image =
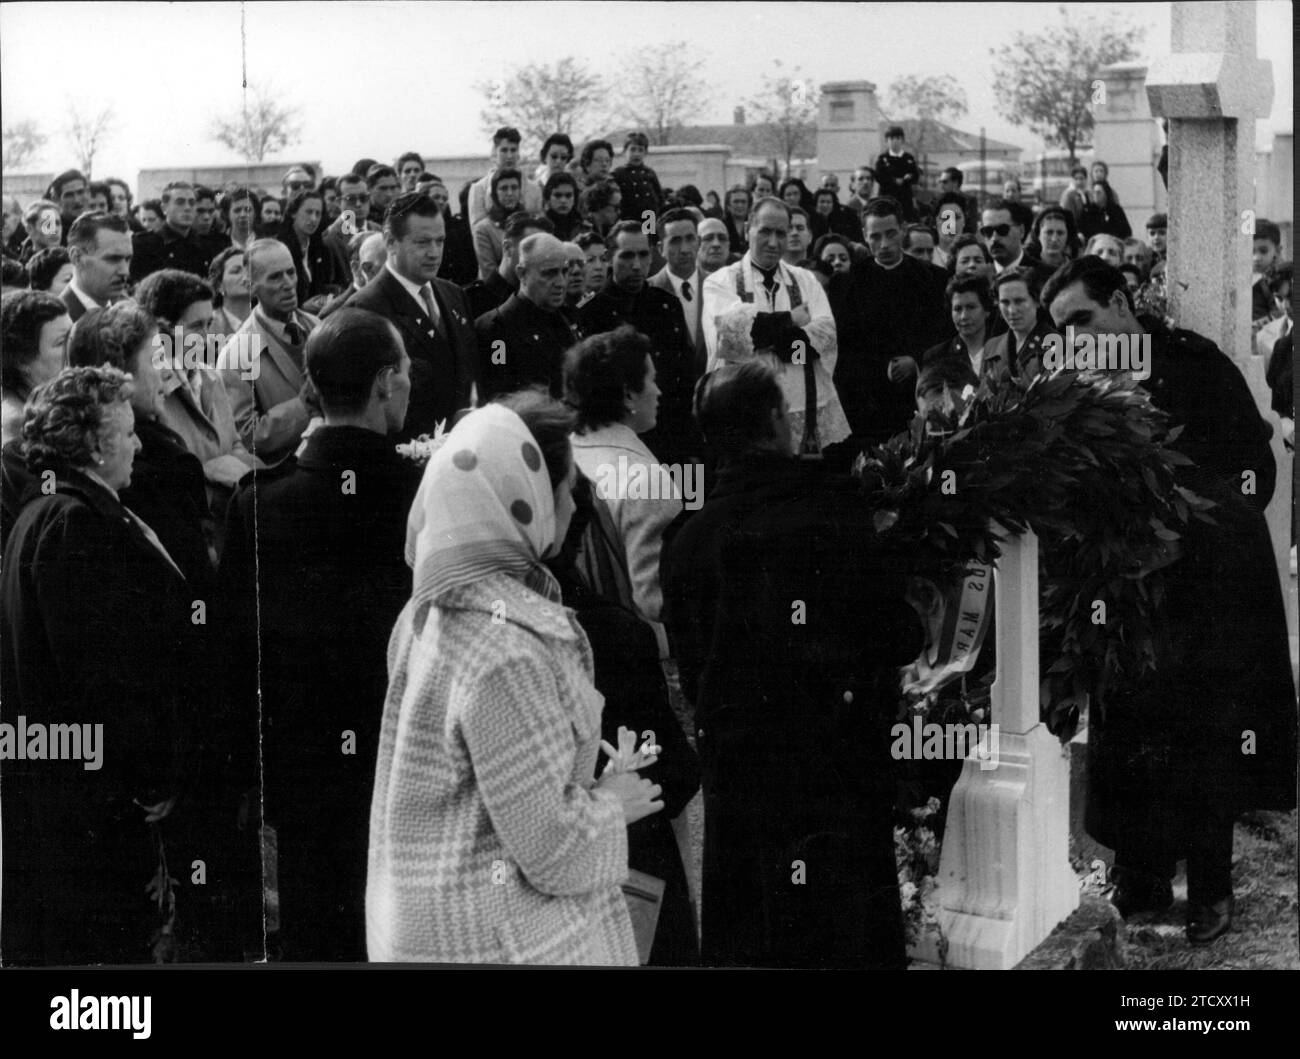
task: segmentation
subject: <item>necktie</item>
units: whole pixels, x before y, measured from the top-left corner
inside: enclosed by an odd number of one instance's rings
[[[692,301],[693,294],[692,296],[691,284],[689,280],[684,280],[681,287],[682,297],[685,302],[689,302]]]
[[[426,285],[421,288],[421,298],[430,320],[430,325],[431,331],[435,329],[439,320],[439,316],[430,285]]]
[[[301,327],[295,321],[291,320],[285,324],[285,332],[287,340],[292,346],[300,346],[304,339],[304,334]]]
[[[763,277],[764,287],[768,293],[770,301],[774,302],[776,292],[778,285],[776,279],[776,268],[768,270],[755,266]]]

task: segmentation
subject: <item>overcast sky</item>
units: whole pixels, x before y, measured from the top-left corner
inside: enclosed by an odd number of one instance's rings
[[[996,115],[988,52],[1016,31],[1056,19],[1057,4],[576,2],[251,3],[247,4],[247,61],[250,81],[270,82],[286,100],[302,107],[303,137],[284,159],[320,159],[328,172],[340,172],[364,155],[389,160],[408,148],[432,155],[486,153],[475,84],[500,77],[521,63],[579,56],[600,74],[616,76],[620,58],[639,45],[686,39],[715,89],[711,106],[695,120],[701,123],[730,122],[734,105],[753,95],[777,58],[816,81],[868,79],[885,89],[899,75],[951,74],[965,88],[971,111],[958,125],[1037,151],[1042,144]],[[75,163],[63,135],[69,99],[93,113],[110,104],[117,115],[111,136],[95,162],[97,175],[117,174],[134,183],[140,167],[240,162],[207,135],[212,114],[236,112],[241,94],[240,5],[236,3],[38,3],[0,4],[0,97],[5,125],[30,117],[51,139],[31,170],[59,170]],[[1292,4],[1283,0],[1263,0],[1257,5],[1260,55],[1271,60],[1276,88],[1272,117],[1259,129],[1259,139],[1292,123]],[[1127,20],[1145,32],[1136,39],[1144,61],[1169,50],[1171,5],[1167,3],[1065,4],[1068,11]]]

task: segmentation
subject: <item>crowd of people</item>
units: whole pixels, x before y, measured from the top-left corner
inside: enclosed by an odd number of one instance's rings
[[[64,171],[37,202],[5,204],[0,512],[4,724],[105,724],[104,766],[10,754],[0,764],[3,861],[0,956],[7,964],[71,964],[175,959],[900,967],[907,965],[893,846],[896,770],[886,733],[898,707],[898,672],[924,645],[923,609],[903,558],[867,547],[874,515],[848,472],[861,453],[906,429],[928,394],[1041,373],[1044,343],[1061,332],[1149,334],[1154,350],[1149,392],[1226,517],[1180,560],[1185,593],[1241,575],[1258,610],[1214,679],[1229,682],[1291,750],[1270,746],[1271,785],[1240,782],[1227,750],[1140,708],[1157,690],[1134,686],[1092,747],[1099,837],[1118,851],[1116,901],[1126,915],[1168,905],[1175,858],[1189,858],[1189,939],[1208,943],[1232,924],[1231,820],[1246,808],[1293,805],[1295,704],[1281,600],[1262,517],[1276,477],[1267,424],[1229,357],[1167,316],[1167,216],[1154,214],[1136,239],[1100,161],[1076,172],[1060,203],[1032,209],[1016,182],[978,204],[949,168],[932,192],[897,127],[842,200],[834,173],[816,187],[761,171],[722,193],[660,186],[643,133],[581,145],[557,133],[525,164],[517,129],[493,135],[490,169],[455,195],[415,151],[330,177],[296,164],[275,191],[174,182],[137,205],[127,184]],[[1255,331],[1288,445],[1293,445],[1291,275],[1276,224],[1255,224]],[[1115,780],[1157,722],[1172,750],[1134,779]],[[704,789],[703,885],[691,878],[686,805]],[[1187,754],[1220,779],[1179,801]],[[678,671],[689,716],[675,712],[667,675]]]

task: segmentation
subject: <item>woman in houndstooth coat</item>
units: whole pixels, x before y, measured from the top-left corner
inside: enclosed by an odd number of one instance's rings
[[[473,412],[458,424],[427,468],[408,526],[407,559],[414,572],[413,596],[398,621],[389,645],[390,683],[383,720],[372,809],[366,905],[368,954],[372,961],[635,965],[638,957],[621,884],[628,875],[626,825],[661,808],[657,787],[630,772],[608,773],[593,784],[603,701],[593,685],[593,660],[586,636],[559,598],[558,585],[540,560],[565,534],[572,511],[571,415],[545,396],[525,392]]]

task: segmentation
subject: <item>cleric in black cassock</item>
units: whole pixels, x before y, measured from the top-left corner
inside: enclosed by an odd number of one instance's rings
[[[904,577],[868,548],[871,512],[852,479],[827,473],[820,463],[793,458],[784,400],[770,367],[751,362],[719,369],[702,381],[696,408],[704,435],[725,461],[703,509],[684,526],[664,561],[665,613],[681,669],[683,689],[693,703],[705,794],[702,957],[710,965],[902,968],[906,963],[892,833],[893,778],[887,734],[897,696],[897,667],[916,656],[923,640],[919,619],[904,600]]]

